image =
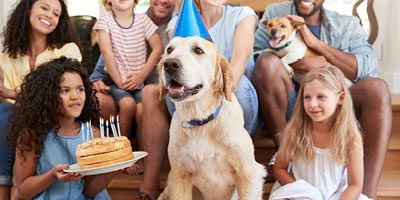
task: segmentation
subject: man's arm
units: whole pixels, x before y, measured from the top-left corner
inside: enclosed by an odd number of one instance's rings
[[[349,25],[354,27],[350,37],[345,37],[347,41],[341,44],[348,44],[345,50],[335,48],[321,41],[310,31],[306,25],[302,26],[299,30],[302,35],[304,41],[308,47],[312,49],[324,57],[320,61],[324,59],[329,63],[334,65],[341,69],[345,76],[351,80],[355,80],[356,81],[360,79],[376,75],[377,71],[377,61],[372,48],[367,42],[362,28],[358,23],[349,23]],[[312,68],[323,66],[324,62],[313,62],[314,58],[305,58],[291,66],[303,70],[308,67],[307,71]],[[291,18],[295,20],[304,20],[301,17],[292,15]]]
[[[345,76],[351,80],[356,79],[358,67],[356,57],[354,54],[344,52],[336,49],[323,42],[316,37],[306,25],[303,25],[299,30],[302,36],[304,41],[308,47],[312,49],[326,59],[326,61],[336,66],[341,69]],[[291,16],[294,17],[299,17],[297,16]]]

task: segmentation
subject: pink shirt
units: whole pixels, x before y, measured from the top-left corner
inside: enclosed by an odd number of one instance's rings
[[[134,20],[131,26],[126,28],[122,27],[119,25],[111,12],[109,12],[102,15],[97,22],[94,27],[95,30],[103,30],[110,33],[113,51],[118,67],[122,80],[125,81],[129,75],[131,75],[133,72],[141,70],[143,68],[146,61],[146,54],[147,50],[146,46],[146,42],[156,31],[157,27],[146,14],[134,14]]]

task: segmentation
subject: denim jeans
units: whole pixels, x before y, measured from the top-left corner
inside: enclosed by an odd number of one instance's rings
[[[109,92],[109,93],[113,98],[116,103],[119,103],[120,100],[126,97],[130,97],[134,99],[137,104],[140,103],[141,103],[141,91],[142,90],[138,89],[131,91],[127,91],[119,88],[115,85],[110,85],[111,89]]]
[[[0,105],[0,185],[3,186],[12,186],[13,168],[13,166],[15,158],[15,149],[8,146],[7,137],[7,132],[6,128],[8,118],[11,113],[12,105],[13,104],[1,102]]]
[[[235,93],[236,96],[243,110],[244,118],[244,126],[251,136],[255,133],[256,125],[257,125],[258,113],[258,99],[255,88],[254,87],[250,81],[246,76],[242,76],[237,85],[237,89]],[[171,116],[175,111],[175,107],[169,96],[167,94],[166,99],[168,110]]]

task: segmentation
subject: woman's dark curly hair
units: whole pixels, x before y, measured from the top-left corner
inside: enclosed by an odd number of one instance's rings
[[[2,51],[8,53],[11,58],[16,58],[21,55],[26,55],[31,44],[31,40],[30,33],[31,35],[30,12],[32,5],[38,0],[20,0],[13,11],[10,14],[8,18],[7,24],[3,30],[2,35],[4,39],[3,44],[4,50]],[[79,46],[79,41],[77,35],[73,26],[71,22],[67,11],[67,7],[64,0],[59,0],[61,7],[61,12],[58,24],[55,30],[48,35],[47,36],[47,43],[48,47],[52,50],[56,48],[60,48],[67,43],[74,42]]]
[[[22,150],[21,154],[23,155],[23,151],[32,151],[32,141],[36,146],[35,151],[37,160],[39,158],[43,148],[43,144],[49,131],[57,131],[60,127],[60,121],[65,112],[60,94],[60,84],[62,80],[62,75],[66,72],[78,73],[81,76],[85,90],[86,98],[84,106],[80,116],[76,119],[82,122],[91,121],[94,126],[99,127],[99,114],[97,100],[92,90],[91,84],[85,68],[81,66],[80,62],[65,57],[61,57],[52,61],[42,64],[35,70],[25,76],[21,88],[21,92],[18,94],[9,119],[9,126],[8,139],[11,146],[17,146]]]

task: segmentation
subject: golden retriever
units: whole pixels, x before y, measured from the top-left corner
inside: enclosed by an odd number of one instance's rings
[[[218,50],[212,42],[195,36],[185,38],[177,37],[172,39],[168,45],[158,67],[160,82],[163,88],[161,93],[162,97],[168,92],[171,99],[175,104],[176,110],[172,118],[168,150],[168,154],[171,166],[166,187],[158,199],[165,200],[188,200],[192,199],[219,200],[227,200],[231,199],[236,190],[240,200],[262,200],[264,178],[266,174],[264,167],[255,161],[253,142],[245,129],[242,109],[233,92],[235,87],[228,61]]]

